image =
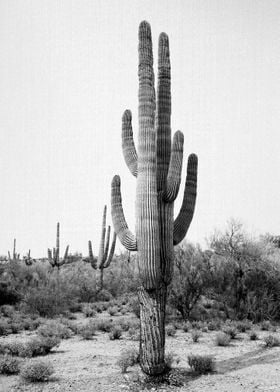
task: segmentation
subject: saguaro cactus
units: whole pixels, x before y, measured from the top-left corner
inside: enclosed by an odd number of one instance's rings
[[[23,256],[23,259],[25,263],[27,266],[31,266],[33,263],[34,261],[35,263],[35,259],[32,259],[31,256],[31,251],[30,248],[26,256]]]
[[[180,184],[183,154],[183,134],[179,131],[175,132],[171,146],[171,129],[170,125],[171,107],[170,72],[169,43],[168,37],[165,33],[161,33],[159,39],[157,101],[155,97],[152,44],[150,25],[145,21],[140,24],[139,31],[139,65],[138,69],[139,83],[139,105],[138,110],[139,122],[138,145],[137,152],[133,141],[132,122],[132,116],[129,110],[125,111],[122,118],[122,143],[124,158],[131,173],[137,178],[136,193],[136,236],[129,229],[123,211],[119,176],[114,176],[112,183],[111,199],[112,209],[112,218],[115,230],[122,244],[130,251],[137,251],[137,256],[141,286],[138,293],[140,305],[141,334],[140,339],[140,361],[142,369],[147,374],[154,375],[163,373],[166,368],[164,358],[165,336],[165,315],[167,288],[172,279],[174,259],[174,246],[180,243],[186,235],[193,216],[196,197],[197,173],[197,156],[193,154],[189,155],[183,203],[179,213],[175,221],[173,216],[174,202],[177,196]]]
[[[67,261],[69,246],[70,245],[67,245],[64,256],[61,260],[59,255],[60,251],[60,225],[61,224],[57,223],[57,228],[56,243],[56,247],[53,248],[53,252],[51,249],[48,249],[48,259],[52,267],[57,267],[58,269],[59,270],[62,265]]]
[[[98,269],[100,270],[100,286],[98,292],[100,292],[103,288],[104,283],[103,282],[104,273],[104,269],[108,268],[113,258],[116,242],[117,235],[114,231],[111,247],[109,253],[110,236],[111,228],[112,227],[108,226],[106,235],[106,221],[107,207],[105,204],[104,208],[102,222],[102,227],[100,244],[98,257],[97,259],[93,256],[92,245],[91,241],[88,242],[89,252],[89,260],[92,266],[95,270]],[[106,237],[106,243],[104,242]]]
[[[13,251],[12,258],[9,250],[8,253],[8,260],[11,261],[11,260],[16,261],[20,260],[20,254],[18,253],[16,253],[16,239],[14,239],[13,244]]]

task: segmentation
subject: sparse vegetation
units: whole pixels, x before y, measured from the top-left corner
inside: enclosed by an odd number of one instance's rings
[[[264,338],[265,346],[268,348],[276,347],[280,346],[280,341],[279,337],[271,334],[269,335]]]
[[[188,363],[192,370],[198,374],[202,374],[209,373],[213,372],[215,368],[214,363],[213,357],[204,355],[196,355],[192,354],[188,356]]]
[[[194,343],[197,343],[202,335],[201,331],[197,330],[193,330],[191,333],[191,336]]]
[[[222,346],[224,347],[229,345],[230,343],[231,337],[227,334],[223,332],[219,332],[216,334],[215,341],[217,346]]]
[[[25,381],[32,382],[43,382],[48,381],[53,374],[54,372],[54,366],[48,361],[44,361],[40,359],[41,360],[32,360],[28,362],[23,365],[20,371],[20,375]]]
[[[139,353],[134,349],[127,349],[129,350],[124,350],[121,354],[117,362],[117,365],[121,368],[121,372],[124,373],[127,371],[128,367],[131,367],[139,363]]]
[[[18,374],[20,370],[20,366],[21,362],[19,359],[7,354],[5,355],[0,355],[0,374],[8,375],[17,374]]]

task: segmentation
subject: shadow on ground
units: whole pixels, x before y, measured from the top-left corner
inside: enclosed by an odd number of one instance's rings
[[[249,352],[248,352],[236,357],[221,361],[216,362],[216,369],[217,373],[224,374],[229,372],[246,368],[254,365],[267,364],[280,363],[279,349],[270,349],[261,347],[257,349]]]

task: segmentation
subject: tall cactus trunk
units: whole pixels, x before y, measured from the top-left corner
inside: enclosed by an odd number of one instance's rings
[[[149,24],[145,21],[140,24],[139,31],[139,44],[138,48],[139,58],[138,74],[139,80],[139,105],[138,109],[139,119],[138,146],[137,152],[134,144],[132,128],[132,116],[129,110],[125,111],[122,120],[122,143],[124,158],[131,173],[137,178],[136,189],[136,236],[129,229],[123,211],[119,176],[113,177],[111,194],[112,218],[115,230],[122,244],[130,251],[137,251],[137,259],[141,286],[138,293],[140,305],[140,363],[143,371],[150,375],[156,375],[164,373],[166,366],[164,358],[165,338],[165,321],[167,289],[172,280],[174,259],[174,246],[180,243],[185,236],[192,219],[196,200],[197,166],[197,157],[193,154],[189,155],[183,204],[177,217],[174,221],[174,203],[180,187],[184,138],[180,130],[176,132],[171,143],[171,97],[169,45],[168,36],[162,32],[159,39],[157,100],[155,96],[151,29]]]
[[[165,370],[166,366],[164,357],[165,351],[165,321],[166,309],[167,287],[163,286],[162,288],[148,291],[143,287],[139,288],[138,293],[140,308],[140,322],[141,326],[140,333],[140,364],[142,369],[146,374],[153,375],[162,374]]]

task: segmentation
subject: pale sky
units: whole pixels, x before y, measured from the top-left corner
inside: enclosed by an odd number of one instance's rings
[[[280,233],[280,66],[280,2],[276,0],[149,0],[0,0],[0,177],[1,185],[0,208],[0,255],[12,248],[13,237],[17,237],[18,251],[25,254],[30,247],[33,257],[47,256],[47,248],[55,245],[56,222],[60,221],[62,249],[69,243],[71,252],[80,251],[87,255],[87,240],[92,239],[94,254],[98,253],[103,204],[110,206],[110,184],[114,174],[121,174],[124,208],[130,227],[134,229],[135,181],[125,165],[121,150],[121,119],[123,111],[128,108],[132,110],[135,136],[137,135],[137,100],[138,88],[137,67],[138,25],[144,19],[150,22],[152,29],[155,63],[157,56],[157,43],[159,32],[164,31],[169,35],[172,73],[172,131],[179,129],[185,134],[185,165],[189,153],[196,152],[199,159],[198,195],[195,214],[187,237],[190,241],[201,242],[231,217],[241,219],[252,233]],[[179,210],[183,193],[184,173],[180,193],[175,203],[175,211]]]

